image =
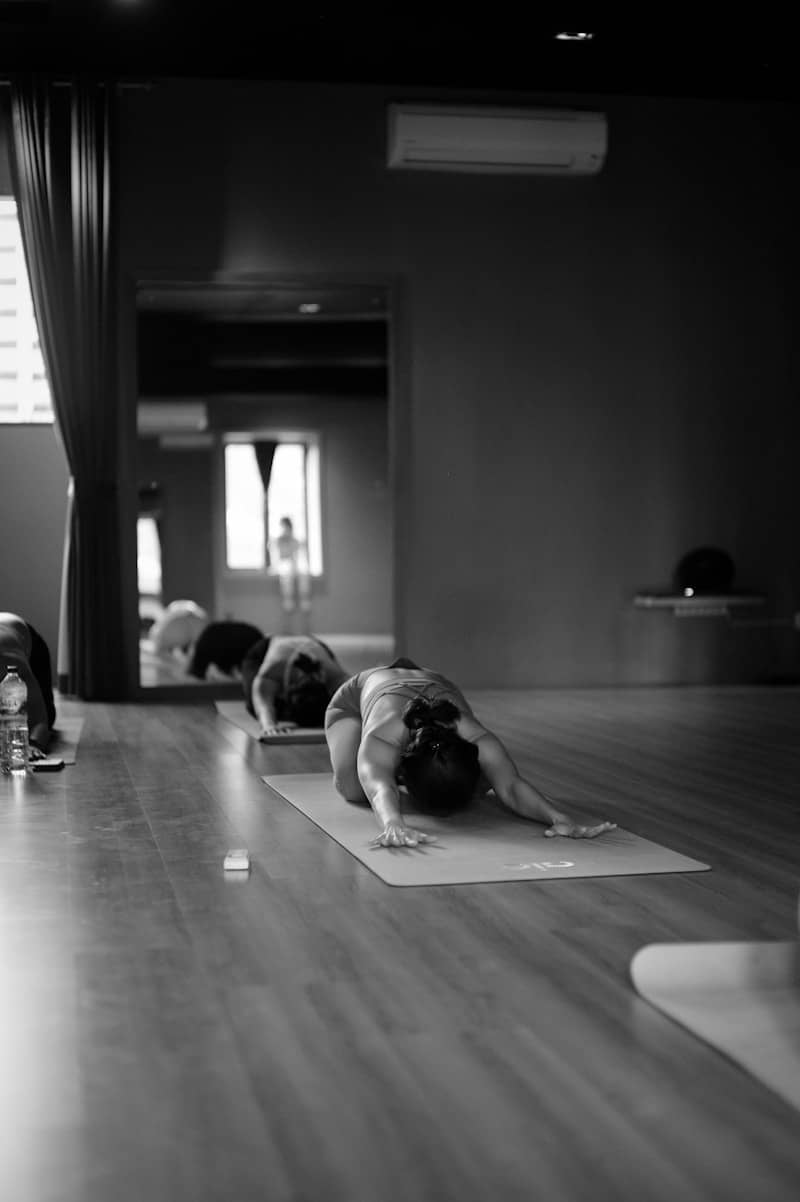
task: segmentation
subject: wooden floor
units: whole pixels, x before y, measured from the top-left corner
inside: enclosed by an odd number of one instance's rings
[[[67,705],[87,718],[76,765],[56,775],[0,780],[0,1197],[5,1202],[511,1202],[794,1202],[800,1198],[800,1113],[638,998],[627,972],[634,951],[649,942],[796,938],[800,861],[800,689],[694,688],[474,693],[476,711],[505,739],[523,768],[558,797],[588,803],[632,831],[712,864],[706,873],[392,890],[261,783],[260,774],[327,769],[324,747],[262,747],[218,716],[211,705]],[[223,877],[223,853],[247,845],[254,865],[246,881]]]

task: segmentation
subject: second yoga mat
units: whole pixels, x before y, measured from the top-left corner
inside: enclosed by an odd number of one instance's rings
[[[437,836],[437,842],[416,848],[370,848],[369,842],[379,830],[371,809],[346,803],[335,791],[330,773],[264,775],[263,781],[311,820],[386,883],[397,886],[434,885],[522,880],[541,881],[564,878],[703,871],[710,866],[619,828],[592,840],[545,837],[543,825],[519,819],[491,798],[480,800],[463,813],[442,821],[423,815],[407,814],[410,824]]]
[[[215,701],[215,707],[220,715],[255,739],[259,739],[260,729],[258,721],[250,715],[242,701],[233,700],[229,701]],[[325,736],[323,728],[306,728],[296,727],[267,737],[262,741],[267,744],[310,743],[325,743]]]
[[[640,996],[700,1039],[728,1057],[800,1110],[800,942],[796,941],[654,944],[643,947],[633,958],[630,975]]]

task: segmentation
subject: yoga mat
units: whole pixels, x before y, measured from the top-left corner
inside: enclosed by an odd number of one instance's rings
[[[259,739],[260,731],[259,723],[247,712],[244,702],[234,701],[215,701],[215,707],[220,715],[255,739]],[[325,743],[324,728],[297,728],[272,735],[262,740],[266,744],[311,743]]]
[[[800,941],[776,942],[742,942],[667,944],[651,944],[639,950],[631,961],[631,975],[635,988],[644,999],[740,1066],[795,1107],[800,1108]]]
[[[593,840],[544,837],[544,825],[520,819],[491,797],[476,801],[466,812],[445,820],[408,812],[408,822],[426,833],[437,834],[437,842],[413,848],[371,848],[368,843],[379,831],[371,809],[346,803],[334,790],[331,773],[266,775],[264,781],[389,885],[408,886],[607,876],[707,870],[708,866],[618,828]]]
[[[64,759],[65,764],[76,764],[77,749],[84,723],[84,717],[57,717],[55,728],[52,732],[47,757]]]

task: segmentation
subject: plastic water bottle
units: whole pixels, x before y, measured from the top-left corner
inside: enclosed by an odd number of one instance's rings
[[[18,776],[27,773],[29,761],[29,747],[27,713],[27,686],[14,667],[8,669],[0,684],[0,762],[3,772]]]

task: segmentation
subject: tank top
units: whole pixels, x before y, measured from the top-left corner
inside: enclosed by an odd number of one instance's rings
[[[398,695],[411,700],[421,696],[433,701],[446,697],[458,705],[453,685],[444,678],[435,673],[429,673],[430,679],[421,679],[417,676],[412,676],[396,678],[377,688],[361,705],[362,725],[366,725],[376,703],[381,699],[390,695]],[[362,698],[368,678],[376,671],[384,671],[382,667],[370,671],[365,678],[362,687]]]

